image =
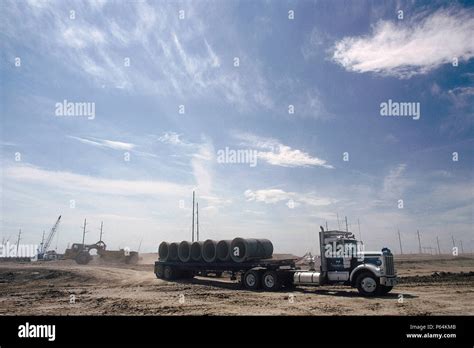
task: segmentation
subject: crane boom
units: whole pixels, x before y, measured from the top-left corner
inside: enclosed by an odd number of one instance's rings
[[[43,254],[46,253],[53,239],[54,235],[57,230],[59,223],[60,223],[61,215],[60,215],[55,223],[51,229],[47,237],[45,242],[42,247],[42,252]]]

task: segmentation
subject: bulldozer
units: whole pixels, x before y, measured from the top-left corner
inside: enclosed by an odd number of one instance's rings
[[[88,264],[93,258],[90,252],[92,250],[96,250],[101,260],[113,262],[119,262],[127,264],[135,264],[139,261],[138,252],[134,251],[129,251],[128,249],[112,250],[106,250],[106,245],[103,241],[99,241],[93,244],[87,244],[75,243],[69,248],[65,250],[64,259],[72,259],[76,261],[76,263],[83,265]]]

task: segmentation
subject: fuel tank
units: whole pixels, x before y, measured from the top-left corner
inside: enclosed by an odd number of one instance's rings
[[[321,283],[321,274],[320,272],[310,271],[298,271],[294,273],[293,278],[293,284],[298,284],[305,285],[303,284],[312,285],[320,285]]]

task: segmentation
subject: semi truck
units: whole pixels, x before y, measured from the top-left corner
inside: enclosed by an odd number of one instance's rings
[[[356,288],[362,296],[378,296],[388,294],[397,283],[397,276],[395,268],[393,255],[389,249],[384,247],[381,251],[364,251],[362,242],[357,240],[352,232],[333,230],[325,231],[321,225],[319,235],[320,265],[318,271],[314,266],[314,262],[310,264],[310,268],[305,270],[296,265],[297,258],[277,259],[273,258],[263,259],[253,259],[242,262],[222,261],[217,260],[213,262],[197,261],[183,262],[179,260],[159,260],[155,262],[154,271],[157,278],[169,281],[186,278],[192,278],[197,275],[230,273],[231,279],[235,279],[239,276],[244,287],[249,290],[277,291],[284,287],[289,288],[297,286],[319,286],[339,284]]]

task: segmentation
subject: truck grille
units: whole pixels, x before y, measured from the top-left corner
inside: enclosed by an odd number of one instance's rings
[[[395,275],[395,270],[394,266],[393,255],[384,255],[385,270],[386,274],[386,275],[390,276]]]

